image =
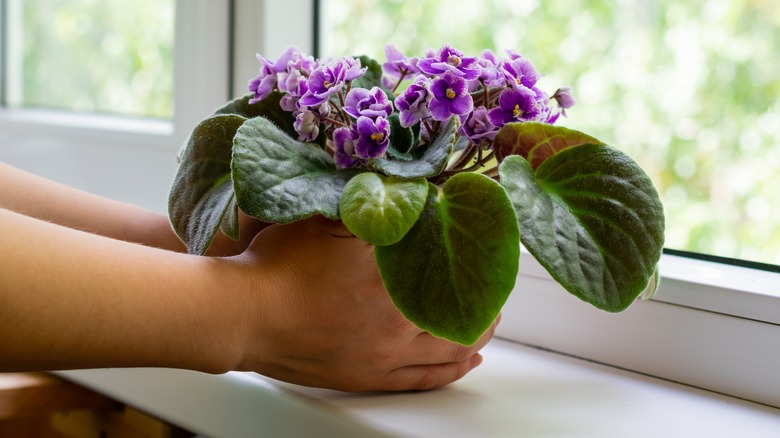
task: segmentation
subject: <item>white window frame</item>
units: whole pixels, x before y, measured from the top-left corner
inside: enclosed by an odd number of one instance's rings
[[[159,120],[7,106],[0,108],[0,159],[73,186],[159,211],[165,212],[167,188],[175,173],[177,153],[195,125],[224,103],[229,96],[228,86],[231,67],[229,63],[230,0],[179,0],[175,4],[174,114],[171,120]],[[21,0],[5,0],[9,17],[13,16]],[[123,181],[110,180],[113,175],[107,166],[120,171],[116,178]],[[40,158],[25,154],[24,150],[36,150]],[[63,156],[74,157],[67,163],[61,163]],[[18,162],[14,161],[20,154],[25,156]],[[13,81],[13,69],[9,68],[11,76],[8,80]],[[10,52],[14,49],[9,37]]]

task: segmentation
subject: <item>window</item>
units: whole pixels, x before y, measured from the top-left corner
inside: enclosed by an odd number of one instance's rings
[[[229,52],[231,0],[105,2],[90,0],[0,0],[0,139],[0,160],[24,169],[85,190],[162,212],[167,211],[167,191],[176,169],[176,153],[195,125],[229,98],[230,76]]]
[[[775,54],[780,38],[780,16],[771,2],[699,0],[690,2],[625,0],[473,1],[330,0],[321,2],[321,56],[368,55],[382,62],[384,44],[391,42],[408,55],[420,55],[427,49],[449,43],[473,56],[487,48],[499,53],[512,48],[532,60],[543,75],[540,86],[552,93],[560,85],[572,85],[579,103],[558,123],[590,134],[629,153],[646,169],[659,191],[667,213],[667,246],[673,253],[729,260],[730,265],[665,254],[661,261],[662,288],[653,300],[637,303],[616,316],[596,311],[565,293],[530,256],[521,258],[517,287],[504,308],[498,332],[501,337],[780,407],[780,375],[775,366],[780,357],[773,346],[780,333],[780,275],[776,273],[780,262],[780,195],[776,188],[780,178],[780,84],[780,59]],[[760,266],[768,270],[748,269],[733,264]]]
[[[86,0],[13,0],[8,3],[8,36],[7,53],[8,79],[6,85],[8,104],[15,107],[56,109],[70,111],[104,113],[168,119],[173,117],[173,67],[174,1],[145,0],[133,2],[130,8],[127,4]]]
[[[578,102],[561,124],[588,133],[627,152],[647,170],[660,193],[667,213],[667,248],[771,264],[780,264],[780,229],[775,218],[780,217],[780,121],[780,58],[775,54],[780,40],[780,17],[773,2],[699,0],[690,2],[623,0],[530,1],[493,0],[478,2],[466,0],[405,2],[398,0],[331,0],[323,3],[323,55],[365,54],[382,61],[384,43],[391,42],[408,55],[421,55],[425,49],[449,43],[473,56],[488,48],[499,54],[513,48],[533,61],[544,76],[542,88],[551,93],[560,85],[573,85]]]

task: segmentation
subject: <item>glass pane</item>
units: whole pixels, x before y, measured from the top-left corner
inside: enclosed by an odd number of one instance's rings
[[[173,111],[173,70],[174,0],[135,0],[131,2],[92,0],[25,0],[13,3],[9,17],[12,28],[9,67],[13,73],[11,82],[7,87],[12,104],[28,107],[36,107],[160,118],[171,118]]]
[[[573,85],[577,103],[559,124],[586,132],[630,154],[650,173],[664,201],[667,219],[667,248],[780,265],[780,64],[780,9],[774,1],[736,0],[656,0],[483,0],[418,1],[382,0],[330,0],[324,3],[323,37],[324,55],[366,54],[382,61],[384,43],[392,42],[405,54],[421,56],[425,50],[450,43],[472,57],[487,48],[501,55],[505,49],[514,49],[531,59],[543,75],[542,88],[550,94],[560,85]]]

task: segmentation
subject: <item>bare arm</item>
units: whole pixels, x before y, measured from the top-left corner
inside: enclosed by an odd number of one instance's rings
[[[185,248],[173,231],[167,217],[147,210],[89,193],[34,175],[0,162],[0,207],[49,222],[76,229],[116,239],[174,251],[184,252]],[[239,241],[233,241],[220,232],[215,238],[209,255],[234,255],[243,251],[259,231],[267,225],[240,213],[240,223],[241,235]]]
[[[456,381],[480,362],[479,349],[492,337],[493,328],[472,347],[463,347],[431,336],[406,321],[393,305],[381,283],[373,257],[372,247],[353,237],[337,222],[316,218],[263,230],[244,254],[227,258],[197,257],[124,242],[55,225],[0,208],[0,369],[7,371],[127,366],[164,366],[214,372],[250,370],[295,383],[354,391],[428,389]]]

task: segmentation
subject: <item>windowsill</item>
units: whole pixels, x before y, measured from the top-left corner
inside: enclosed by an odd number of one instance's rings
[[[390,394],[349,394],[280,383],[249,373],[231,373],[215,376],[184,371],[151,369],[70,371],[62,375],[178,425],[209,436],[255,436],[266,431],[271,436],[446,436],[450,437],[555,436],[601,437],[646,436],[705,436],[709,437],[770,436],[780,430],[780,410],[773,408],[501,340],[495,340],[483,350],[485,358],[483,365],[458,382],[443,389],[429,392]]]

